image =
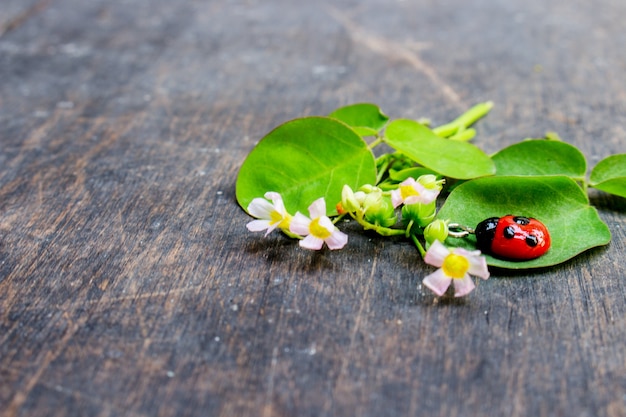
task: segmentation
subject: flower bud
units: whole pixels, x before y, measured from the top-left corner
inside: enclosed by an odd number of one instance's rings
[[[344,185],[342,189],[341,197],[341,203],[342,207],[345,212],[355,212],[360,208],[360,204],[352,189],[348,185]]]
[[[431,174],[425,174],[417,178],[417,182],[423,185],[427,189],[434,189],[440,191],[443,187],[444,179],[438,181],[436,176]]]
[[[359,191],[362,191],[369,194],[370,193],[379,192],[383,191],[381,189],[376,186],[369,184],[365,184],[359,188]]]
[[[354,193],[355,198],[359,205],[359,209],[362,209],[363,205],[364,205],[367,194],[361,191],[358,191]]]
[[[426,226],[424,233],[424,238],[428,244],[432,244],[436,240],[443,242],[447,239],[448,235],[448,225],[446,221],[440,219],[436,219]]]
[[[436,202],[434,201],[427,204],[417,203],[411,204],[407,204],[402,207],[402,216],[404,224],[407,225],[412,221],[416,225],[422,227],[426,226],[434,219],[436,212]]]
[[[371,198],[371,204],[365,206],[366,208],[364,217],[367,222],[380,226],[389,227],[395,224],[397,220],[394,208],[389,198],[382,195],[382,193],[374,193],[368,194],[368,198]]]

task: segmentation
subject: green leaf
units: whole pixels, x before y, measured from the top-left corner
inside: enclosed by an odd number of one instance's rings
[[[383,129],[389,119],[378,106],[370,103],[358,103],[339,108],[329,114],[329,117],[337,119],[345,123],[351,127],[361,136],[375,136]]]
[[[287,210],[292,214],[298,211],[308,215],[308,207],[316,198],[325,197],[328,215],[336,215],[335,204],[341,200],[341,191],[344,183],[355,189],[365,184],[374,184],[376,180],[376,170],[374,157],[366,142],[346,125],[334,119],[323,117],[307,117],[290,121],[279,126],[264,137],[250,153],[241,167],[236,184],[236,195],[238,203],[245,211],[253,198],[262,197],[268,191],[275,191],[282,195]]]
[[[438,136],[425,126],[415,121],[400,119],[390,123],[385,132],[385,142],[396,150],[403,153],[416,162],[446,177],[461,179],[470,179],[495,174],[495,167],[492,161],[485,153],[475,146],[466,142],[446,140]]]
[[[587,167],[585,156],[575,147],[562,141],[539,139],[528,139],[505,148],[492,156],[492,158],[496,166],[496,175],[564,175],[580,181],[584,180]]]
[[[626,154],[616,154],[608,157],[600,161],[593,169],[590,176],[590,186],[597,189],[626,198]]]
[[[608,244],[611,237],[609,229],[599,217],[596,209],[590,206],[585,192],[570,178],[563,176],[496,176],[468,181],[457,187],[449,196],[436,217],[473,228],[481,221],[490,217],[499,217],[509,214],[533,217],[544,223],[548,229],[552,240],[551,247],[546,254],[536,259],[522,262],[501,260],[487,255],[488,265],[512,269],[522,269],[552,266],[566,261],[589,248]],[[465,238],[447,238],[446,245],[475,250],[475,237],[471,235]]]

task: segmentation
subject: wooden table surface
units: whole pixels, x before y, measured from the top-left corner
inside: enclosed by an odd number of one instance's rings
[[[0,11],[0,416],[626,416],[626,199],[592,191],[591,200],[614,235],[610,245],[587,252],[562,265],[545,270],[509,274],[497,271],[464,300],[438,299],[418,286],[430,268],[421,263],[413,246],[403,240],[378,239],[355,228],[344,251],[311,253],[277,233],[265,238],[245,230],[249,218],[234,200],[238,168],[257,141],[278,124],[303,115],[325,115],[339,106],[363,101],[377,103],[393,118],[427,118],[443,124],[474,103],[493,99],[496,108],[478,127],[477,144],[490,153],[518,141],[553,131],[582,150],[591,166],[607,155],[626,152],[626,3],[622,0],[427,0],[294,2],[290,0],[2,0]]]

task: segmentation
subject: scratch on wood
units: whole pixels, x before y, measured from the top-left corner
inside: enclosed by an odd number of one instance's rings
[[[69,342],[76,333],[86,321],[88,317],[87,315],[82,316],[78,321],[73,321],[65,312],[64,316],[68,323],[68,329],[57,345],[47,352],[41,361],[36,371],[26,382],[23,388],[16,393],[6,408],[6,417],[18,416],[18,412],[27,399],[30,393],[39,382],[43,374],[48,368],[51,363],[62,353]]]
[[[448,83],[439,76],[435,68],[429,65],[420,58],[414,49],[423,49],[423,44],[417,44],[420,48],[416,48],[414,43],[408,47],[372,34],[359,26],[343,13],[333,7],[328,7],[328,13],[336,20],[345,27],[353,41],[361,44],[374,52],[391,58],[403,60],[409,64],[416,70],[425,75],[434,85],[438,87],[446,98],[452,103],[462,109],[467,107],[460,97]]]
[[[47,7],[52,0],[40,0],[27,9],[22,13],[11,19],[2,26],[0,28],[0,37],[9,32],[17,28],[30,18],[35,15],[39,13]]]

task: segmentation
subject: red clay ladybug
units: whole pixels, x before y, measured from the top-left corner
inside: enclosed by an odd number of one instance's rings
[[[483,252],[489,253],[495,256],[511,260],[530,260],[542,256],[550,248],[550,235],[545,225],[536,219],[521,216],[507,215],[499,218],[495,217],[489,218],[479,223],[475,229],[477,247]]]

